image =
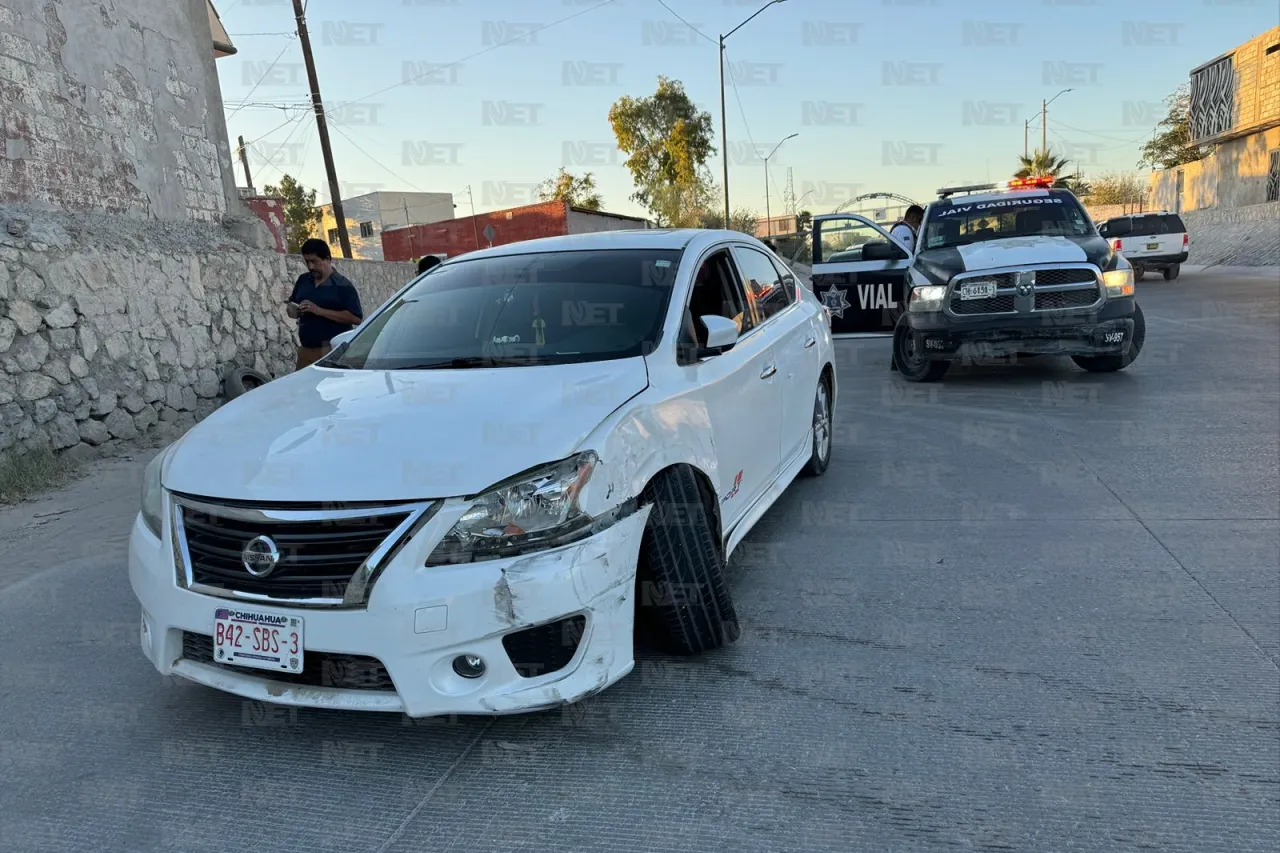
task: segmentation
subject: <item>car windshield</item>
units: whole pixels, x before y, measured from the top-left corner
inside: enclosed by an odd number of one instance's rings
[[[323,363],[340,368],[380,370],[519,366],[590,361],[634,357],[651,352],[660,335],[681,252],[672,250],[606,250],[545,252],[467,260],[441,265],[398,297],[345,344],[337,348]]]
[[[1077,201],[1069,195],[1050,194],[1038,196],[1015,197],[977,202],[968,202],[961,198],[931,210],[924,227],[923,250],[1015,237],[1034,236],[1089,236],[1092,232],[1092,226]]]

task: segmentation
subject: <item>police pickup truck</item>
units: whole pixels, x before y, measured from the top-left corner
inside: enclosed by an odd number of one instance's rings
[[[1145,337],[1144,317],[1135,300],[1133,268],[1098,232],[1073,192],[1051,186],[1053,179],[1023,179],[1008,182],[942,189],[926,207],[913,253],[877,224],[855,214],[831,214],[814,218],[813,290],[831,312],[833,333],[844,331],[841,315],[851,310],[861,318],[850,333],[879,331],[893,334],[893,367],[909,382],[939,381],[955,361],[1015,355],[1069,356],[1083,370],[1109,373],[1129,366],[1140,353]]]

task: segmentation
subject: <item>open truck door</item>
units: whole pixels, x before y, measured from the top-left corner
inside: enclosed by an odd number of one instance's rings
[[[904,290],[911,254],[907,247],[889,234],[885,229],[863,216],[849,212],[814,216],[812,233],[812,289],[830,313],[832,334],[837,337],[862,334],[891,335],[906,296]]]

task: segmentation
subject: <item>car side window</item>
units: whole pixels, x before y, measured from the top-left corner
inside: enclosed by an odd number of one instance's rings
[[[700,318],[707,315],[721,316],[734,321],[738,326],[740,336],[758,324],[737,280],[727,250],[721,249],[705,257],[695,273],[682,323],[681,340],[696,347],[706,343],[706,329]]]
[[[748,297],[755,305],[762,323],[792,304],[794,295],[791,288],[784,286],[781,276],[769,257],[758,250],[749,247],[735,246],[733,252],[741,272]]]

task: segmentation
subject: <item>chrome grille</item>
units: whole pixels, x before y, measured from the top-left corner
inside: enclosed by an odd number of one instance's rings
[[[282,510],[204,501],[181,497],[175,499],[173,521],[178,548],[180,583],[196,591],[234,599],[286,603],[292,606],[358,606],[364,603],[377,572],[438,504],[411,504],[338,510],[329,506]],[[264,574],[260,565],[251,573],[243,555],[248,544],[264,536],[274,548],[274,565]]]

